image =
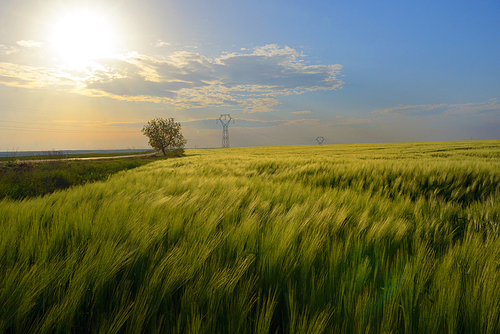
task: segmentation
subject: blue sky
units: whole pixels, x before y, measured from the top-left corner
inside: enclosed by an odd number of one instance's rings
[[[231,146],[290,145],[315,144],[318,136],[325,137],[325,144],[500,139],[500,4],[496,1],[227,1],[66,1],[6,1],[0,5],[0,150],[99,149],[147,147],[147,140],[139,130],[153,117],[173,117],[182,124],[188,147],[221,147],[222,127],[214,121],[222,114],[230,114],[236,120],[229,128]]]

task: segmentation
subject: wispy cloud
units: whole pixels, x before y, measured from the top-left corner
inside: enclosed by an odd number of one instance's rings
[[[160,40],[159,39],[155,45],[157,47],[167,46],[171,45],[171,43],[162,41]]]
[[[18,41],[17,40],[16,44],[21,46],[30,48],[33,47],[41,47],[42,45],[42,43],[41,42],[37,42],[29,40],[28,41],[22,40]]]
[[[311,114],[311,111],[307,110],[302,110],[304,111],[295,111],[290,113],[295,114],[299,114],[297,115],[304,114]]]
[[[402,122],[419,123],[428,121],[427,117],[446,116],[450,122],[453,118],[448,116],[468,116],[485,120],[490,120],[500,119],[500,104],[496,98],[480,103],[450,104],[443,104],[407,105],[405,106],[401,105],[396,107],[373,111],[372,114],[379,115],[376,117],[354,118],[345,119],[338,115],[335,122],[328,123],[327,126],[332,127],[341,127],[345,126],[352,127],[364,127],[371,124],[377,124],[397,122]]]
[[[288,122],[285,120],[261,120],[249,118],[238,118],[233,121],[235,121],[234,126],[238,127],[239,126],[245,128],[258,128],[274,126],[282,125]],[[192,119],[181,121],[182,126],[189,127],[189,128],[220,129],[220,124],[216,124],[217,118],[201,118],[199,119]],[[230,124],[233,126],[233,123]]]
[[[377,123],[381,120],[378,118],[348,118],[350,119],[343,120],[339,120],[335,122],[327,124],[329,125],[327,126],[348,126],[363,125]]]
[[[0,63],[0,83],[13,86],[28,87],[36,87],[51,86],[55,84],[73,85],[72,90],[88,96],[106,96],[114,99],[132,101],[147,101],[170,104],[180,109],[221,106],[250,113],[273,111],[280,103],[278,97],[321,90],[333,90],[342,86],[343,82],[339,78],[342,66],[338,64],[328,65],[309,65],[305,60],[306,56],[294,49],[286,46],[268,45],[250,50],[242,50],[237,53],[226,53],[218,57],[210,58],[198,53],[183,51],[174,53],[167,57],[151,56],[134,53],[98,60],[77,72],[63,67],[51,68],[29,67],[6,63]],[[41,46],[35,41],[19,41],[18,45],[29,47]],[[158,41],[157,46],[167,45],[163,41]]]
[[[260,98],[250,98],[243,100],[240,104],[244,108],[233,108],[233,110],[242,110],[249,113],[261,112],[269,112],[274,110],[273,107],[280,104],[280,102],[274,98],[264,97]]]
[[[463,114],[468,115],[489,113],[493,113],[500,114],[500,104],[496,99],[492,99],[486,102],[478,103],[473,103],[461,104],[449,105],[449,108],[444,112],[447,114]]]
[[[61,72],[52,68],[42,67],[35,67],[19,65],[11,63],[1,62],[0,65],[0,84],[3,84],[7,86],[30,88],[55,87],[55,86],[62,87],[76,87],[77,85],[74,79],[72,79],[70,74]]]
[[[492,99],[486,102],[476,103],[454,104],[415,105],[398,106],[396,107],[374,111],[373,113],[392,117],[409,116],[424,116],[447,115],[456,115],[460,114],[465,115],[471,115],[488,112],[500,112],[500,104],[496,99]]]
[[[304,118],[304,119],[293,120],[289,120],[285,123],[288,125],[306,124],[309,125],[317,125],[321,122],[320,121],[319,119],[308,119]]]
[[[18,52],[19,51],[16,47],[12,46],[8,46],[1,44],[0,45],[0,55],[10,55]]]
[[[284,124],[288,122],[285,120],[262,120],[250,118],[243,118],[241,119],[236,119],[236,122],[241,123],[242,121],[245,126],[258,127],[263,127],[274,126]]]

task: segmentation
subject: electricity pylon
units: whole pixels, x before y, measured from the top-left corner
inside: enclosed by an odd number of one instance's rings
[[[228,126],[231,120],[232,120],[234,125],[234,118],[231,117],[230,114],[221,114],[221,116],[216,121],[217,124],[220,121],[223,127],[222,146],[222,148],[229,148],[230,144],[229,143],[229,139]]]
[[[317,141],[319,145],[323,145],[322,144],[325,140],[325,138],[321,136],[319,137],[317,137],[316,140]]]

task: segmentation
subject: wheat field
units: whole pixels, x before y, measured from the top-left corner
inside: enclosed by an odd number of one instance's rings
[[[109,177],[106,181],[80,186],[33,199],[0,201],[0,333],[439,333],[500,333],[500,141],[451,142],[239,148],[207,150],[186,150],[186,157],[160,161]]]

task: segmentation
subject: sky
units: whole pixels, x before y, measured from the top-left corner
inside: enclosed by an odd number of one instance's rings
[[[222,146],[221,115],[229,114],[233,120],[228,126],[230,147],[285,145],[317,145],[317,137],[324,137],[324,144],[409,142],[500,139],[500,1],[413,1],[185,0],[110,0],[106,1],[30,0],[3,0],[0,5],[0,151],[96,149],[131,149],[148,148],[147,139],[140,130],[154,117],[173,118],[180,123],[189,148],[213,148]]]

